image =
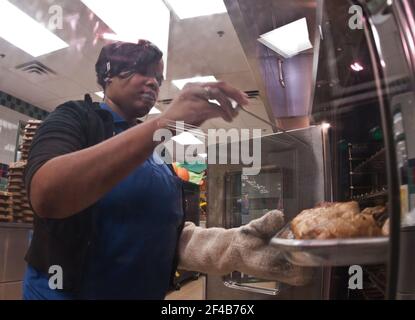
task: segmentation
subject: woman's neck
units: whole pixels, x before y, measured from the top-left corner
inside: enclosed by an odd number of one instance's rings
[[[132,125],[136,124],[136,118],[130,116],[124,112],[123,111],[120,107],[109,98],[107,97],[104,98],[104,103],[106,103],[113,111],[119,115],[127,122]]]

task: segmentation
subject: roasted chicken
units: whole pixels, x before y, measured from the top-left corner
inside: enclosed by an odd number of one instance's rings
[[[291,221],[291,229],[296,239],[324,239],[343,238],[366,237],[378,236],[382,235],[381,229],[376,220],[378,216],[383,215],[385,208],[381,206],[371,208],[367,208],[361,212],[357,202],[352,201],[343,203],[321,203],[315,208],[304,210]]]

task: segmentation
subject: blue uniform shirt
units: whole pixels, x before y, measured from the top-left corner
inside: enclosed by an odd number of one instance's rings
[[[168,289],[173,263],[180,225],[183,219],[181,183],[180,179],[172,174],[169,168],[164,164],[158,164],[157,155],[154,154],[96,203],[97,209],[96,221],[97,231],[90,255],[88,257],[80,293],[75,296],[69,293],[50,289],[48,285],[49,277],[28,266],[24,281],[23,295],[25,299],[163,299]],[[101,108],[108,110],[113,114],[115,134],[121,133],[129,127],[127,122],[120,116],[114,112],[105,104],[101,104]]]

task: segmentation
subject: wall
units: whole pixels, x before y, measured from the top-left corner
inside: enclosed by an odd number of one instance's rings
[[[0,105],[23,114],[35,119],[42,120],[50,113],[38,107],[24,101],[11,95],[0,90]]]
[[[43,120],[50,113],[38,107],[28,103],[5,92],[0,91],[0,163],[7,164],[14,161],[14,158],[19,121],[26,121],[30,119],[34,119]]]
[[[0,163],[7,164],[14,161],[15,148],[18,130],[19,121],[26,121],[32,118],[28,117],[28,116],[5,107],[0,104]]]

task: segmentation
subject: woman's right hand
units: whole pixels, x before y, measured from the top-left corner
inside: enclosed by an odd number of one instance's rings
[[[240,105],[248,105],[248,96],[242,91],[235,88],[224,82],[216,82],[214,83],[193,83],[187,84],[176,98],[174,99],[165,112],[160,115],[160,119],[168,123],[182,121],[189,125],[199,126],[209,119],[221,117],[226,121],[230,122],[238,115],[238,111],[234,109],[230,100],[231,99]],[[210,103],[209,100],[216,100],[220,105],[214,103]]]

